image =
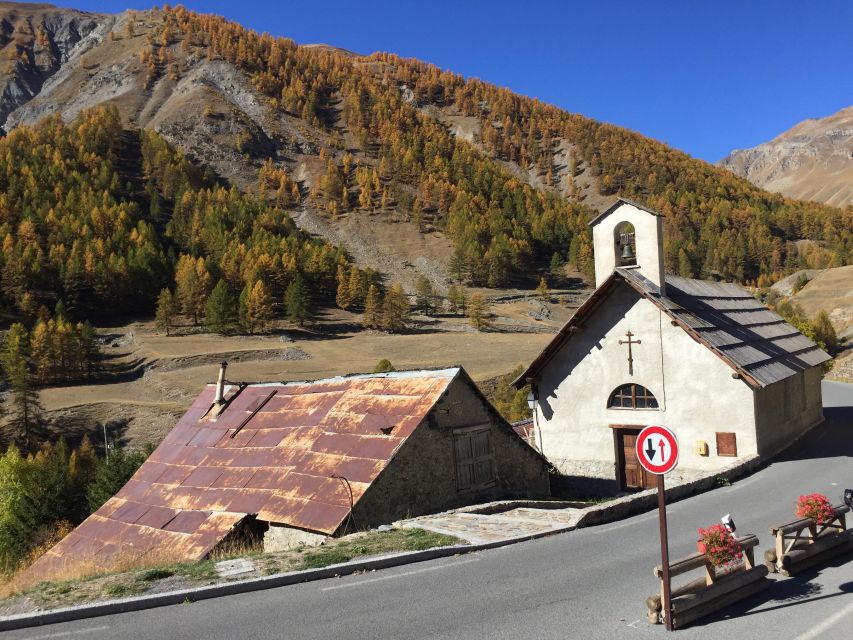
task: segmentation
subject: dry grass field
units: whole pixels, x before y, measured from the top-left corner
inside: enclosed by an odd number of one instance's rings
[[[118,439],[130,448],[158,443],[205,385],[215,380],[220,361],[228,361],[227,379],[237,382],[306,380],[371,371],[379,360],[387,357],[397,369],[430,368],[461,364],[479,382],[505,373],[535,357],[587,293],[583,291],[562,292],[544,304],[530,292],[511,291],[491,292],[494,329],[479,333],[470,327],[465,317],[445,315],[433,318],[414,316],[415,326],[405,334],[391,334],[361,329],[359,315],[336,309],[324,310],[315,323],[303,329],[283,322],[261,336],[219,336],[187,325],[168,337],[156,331],[152,321],[133,322],[122,326],[98,329],[103,345],[105,373],[96,383],[43,389],[39,395],[52,431],[74,438],[88,431],[99,444],[103,439],[103,424],[107,425],[110,439]]]

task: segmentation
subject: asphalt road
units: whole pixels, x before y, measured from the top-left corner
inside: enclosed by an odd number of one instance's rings
[[[239,639],[458,639],[642,638],[665,636],[663,626],[646,623],[644,599],[659,588],[651,568],[660,561],[656,510],[617,522],[507,547],[370,573],[194,603],[0,634],[5,638]],[[824,400],[827,422],[810,433],[805,440],[750,477],[731,485],[668,506],[671,558],[679,557],[695,549],[696,528],[717,522],[720,516],[731,511],[740,533],[756,533],[760,538],[759,554],[772,543],[767,527],[793,519],[793,504],[799,494],[818,491],[838,500],[845,486],[853,486],[853,385],[824,383]],[[807,640],[829,633],[833,637],[849,637],[853,626],[853,560],[844,559],[794,579],[770,575],[774,581],[766,592],[677,633],[682,638],[763,638]]]

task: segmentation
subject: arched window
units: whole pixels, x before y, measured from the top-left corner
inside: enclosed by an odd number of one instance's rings
[[[657,409],[658,405],[657,401],[653,394],[646,388],[637,384],[631,383],[620,386],[613,391],[608,401],[608,408],[637,409]]]

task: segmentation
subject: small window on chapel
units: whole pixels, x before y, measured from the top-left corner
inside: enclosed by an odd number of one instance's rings
[[[641,385],[631,383],[623,385],[614,390],[609,399],[607,408],[638,409],[658,409],[658,404],[656,399],[650,391]]]

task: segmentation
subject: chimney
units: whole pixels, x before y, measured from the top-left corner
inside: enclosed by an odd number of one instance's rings
[[[214,417],[218,416],[224,408],[225,404],[224,394],[225,374],[228,363],[223,361],[220,365],[219,375],[216,386],[216,391],[214,403],[214,409],[213,413]]]

